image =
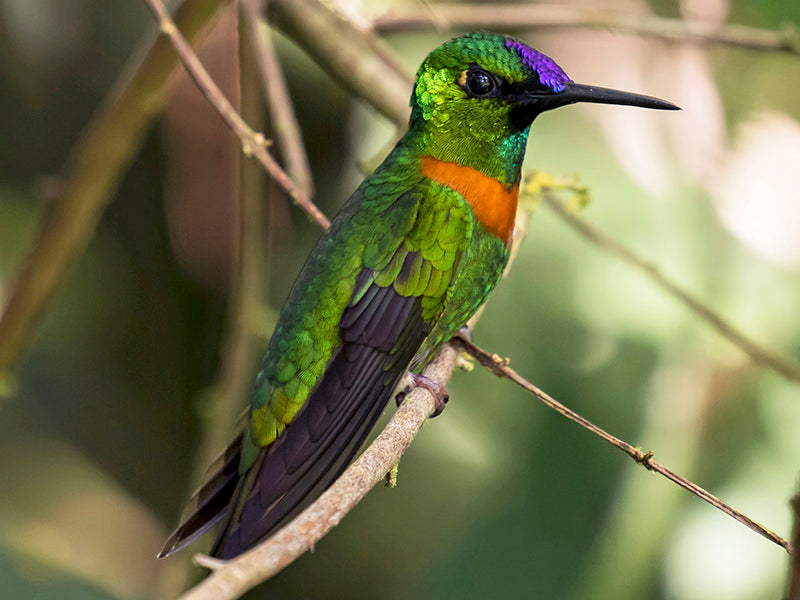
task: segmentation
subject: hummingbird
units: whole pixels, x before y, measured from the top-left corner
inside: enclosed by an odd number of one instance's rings
[[[270,536],[320,496],[350,464],[390,399],[410,380],[435,392],[437,414],[445,407],[446,390],[418,374],[439,347],[455,336],[495,288],[508,261],[514,228],[522,166],[531,124],[543,112],[579,102],[625,105],[674,111],[679,107],[657,98],[573,82],[552,59],[519,40],[495,33],[472,33],[452,39],[431,52],[418,69],[411,97],[411,114],[408,129],[384,161],[355,190],[311,252],[289,294],[256,375],[249,414],[243,429],[209,471],[209,478],[190,500],[179,525],[158,556],[170,556],[218,523],[220,527],[210,554],[223,559],[233,558]]]

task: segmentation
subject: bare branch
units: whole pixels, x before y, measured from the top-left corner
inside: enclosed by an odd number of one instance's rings
[[[180,600],[232,599],[273,576],[315,545],[326,534],[395,466],[434,407],[434,399],[427,390],[416,388],[378,437],[334,485],[303,513],[276,534],[252,550],[231,561],[221,561],[202,556],[196,558],[196,562],[213,570],[209,577],[182,596]],[[558,402],[510,369],[505,360],[457,337],[442,350],[423,374],[444,386],[448,381],[458,357],[458,350],[463,350],[497,376],[510,379],[534,395],[551,408],[619,448],[647,469],[658,473],[711,504],[769,540],[791,552],[791,547],[784,539],[698,486],[678,475],[654,460],[652,452],[643,452],[605,431]]]
[[[791,499],[790,504],[792,509],[793,521],[792,544],[794,551],[791,558],[789,580],[789,588],[787,600],[800,600],[800,553],[796,550],[800,548],[800,491]]]
[[[399,65],[398,61],[382,43],[343,19],[318,0],[271,0],[268,6],[268,14],[272,23],[288,35],[351,94],[364,100],[398,127],[405,128],[410,112],[408,101],[413,80]]]
[[[40,223],[36,241],[10,289],[9,297],[0,319],[0,389],[4,378],[10,379],[21,356],[30,344],[55,293],[67,277],[88,244],[122,174],[131,162],[151,122],[161,112],[168,89],[169,79],[178,67],[178,60],[167,41],[161,39],[147,43],[146,52],[136,53],[82,133],[81,138],[72,150],[57,189]],[[197,39],[222,7],[227,4],[227,0],[185,0],[175,17],[189,40]]]
[[[523,4],[483,4],[441,3],[423,7],[412,4],[400,9],[394,9],[374,21],[374,28],[381,33],[397,32],[423,28],[452,29],[496,29],[509,30],[557,28],[580,29],[602,29],[670,41],[726,45],[754,50],[784,52],[800,56],[800,33],[793,27],[787,26],[778,31],[768,30],[733,24],[720,25],[714,22],[665,18],[652,15],[632,15],[613,10],[567,5]]]
[[[739,348],[755,362],[774,371],[789,380],[795,382],[800,382],[800,369],[785,358],[761,346],[720,315],[715,310],[661,272],[658,267],[640,257],[636,253],[585,220],[569,211],[563,203],[545,190],[543,197],[545,203],[566,223],[587,240],[643,273],[655,284],[676,298],[715,329],[720,335]]]
[[[169,38],[189,74],[232,132],[241,140],[243,152],[247,155],[252,155],[262,164],[269,173],[312,218],[325,229],[330,222],[303,191],[290,179],[266,150],[267,141],[261,133],[254,132],[244,121],[216,85],[174,23],[161,0],[144,0],[157,20],[162,34]]]
[[[658,473],[722,511],[765,538],[784,548],[787,552],[791,553],[791,545],[780,536],[729,505],[699,486],[678,475],[666,467],[653,460],[653,452],[644,452],[607,432],[557,401],[518,374],[508,366],[508,360],[488,352],[461,338],[456,338],[450,343],[470,354],[483,366],[499,377],[509,379],[536,397],[547,406],[615,446],[627,454],[637,463],[650,470]]]
[[[312,175],[302,137],[280,64],[276,56],[269,26],[260,15],[263,3],[258,0],[242,0],[241,8],[248,26],[249,36],[252,43],[252,53],[259,68],[264,97],[268,102],[271,118],[271,126],[278,140],[288,173],[306,195],[312,197],[314,192]]]
[[[320,498],[276,534],[250,551],[230,561],[207,561],[205,556],[197,562],[212,569],[212,574],[182,596],[180,600],[226,600],[235,598],[277,573],[310,549],[351,511],[363,498],[398,462],[434,408],[434,398],[426,389],[416,388],[407,397],[385,428],[368,448]],[[452,346],[446,345],[424,371],[424,375],[443,386],[449,381],[458,354]]]

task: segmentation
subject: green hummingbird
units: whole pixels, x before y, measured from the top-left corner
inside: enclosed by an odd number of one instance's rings
[[[349,465],[406,373],[436,393],[438,414],[447,398],[443,389],[417,374],[438,348],[460,330],[496,286],[507,263],[514,227],[522,165],[531,123],[542,112],[578,102],[616,104],[671,110],[679,107],[657,98],[574,83],[552,59],[514,38],[491,33],[472,33],[450,40],[430,53],[419,68],[411,97],[411,115],[408,130],[379,167],[352,194],[307,259],[285,303],[258,371],[246,426],[212,468],[210,478],[191,499],[179,526],[158,556],[165,557],[182,548],[217,523],[221,524],[211,555],[231,559],[271,535],[321,495]]]

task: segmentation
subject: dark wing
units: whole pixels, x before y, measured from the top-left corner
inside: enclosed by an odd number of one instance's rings
[[[402,296],[390,285],[382,287],[374,282],[374,271],[365,268],[359,275],[356,285],[358,300],[347,307],[340,320],[341,346],[301,410],[277,440],[262,450],[243,485],[246,489],[244,498],[219,535],[212,554],[223,559],[235,556],[267,537],[297,515],[333,483],[350,463],[374,425],[408,366],[430,329],[422,317],[421,296]],[[405,261],[411,266],[414,257],[410,252]]]

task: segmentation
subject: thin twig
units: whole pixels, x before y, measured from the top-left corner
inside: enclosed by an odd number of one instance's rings
[[[508,366],[508,360],[490,353],[459,337],[454,339],[451,343],[463,350],[498,377],[509,379],[536,397],[547,406],[615,446],[627,454],[637,463],[650,470],[658,473],[722,511],[757,533],[791,553],[791,545],[780,536],[729,505],[699,486],[678,475],[666,467],[653,460],[653,452],[644,452],[607,432],[554,399],[518,374]]]
[[[342,519],[397,463],[434,407],[434,399],[426,389],[416,388],[378,437],[333,485],[313,504],[274,536],[234,560],[225,562],[198,555],[196,562],[211,569],[213,574],[182,596],[180,600],[228,600],[234,598],[276,574],[310,549]],[[791,552],[791,547],[783,538],[749,518],[698,486],[686,480],[654,460],[651,452],[643,452],[603,430],[550,397],[508,367],[503,359],[487,352],[460,338],[456,338],[442,350],[424,372],[425,376],[443,385],[447,383],[458,356],[457,350],[463,350],[497,376],[510,379],[534,395],[551,408],[616,446],[649,470],[657,472],[711,504],[771,541]]]
[[[800,600],[800,551],[795,551],[792,555],[790,566],[789,583],[787,600]],[[792,510],[793,520],[792,545],[794,549],[800,548],[800,491],[791,499],[790,503]]]
[[[571,213],[562,202],[546,191],[543,195],[544,202],[563,220],[584,238],[642,272],[654,283],[682,302],[686,306],[708,323],[721,335],[744,352],[755,362],[774,371],[789,380],[795,382],[800,382],[800,369],[785,358],[765,348],[743,333],[709,306],[662,273],[658,267],[640,257],[633,251],[585,220]]]
[[[320,498],[276,534],[250,551],[230,561],[207,561],[204,556],[197,562],[212,569],[212,574],[182,596],[180,600],[227,600],[235,598],[277,573],[310,549],[348,514],[364,497],[398,462],[434,408],[434,397],[423,387],[412,391],[384,429],[370,446]],[[449,345],[443,348],[424,371],[425,376],[444,386],[450,378],[458,353]]]
[[[511,30],[557,28],[582,29],[601,29],[671,41],[726,45],[761,51],[778,51],[800,56],[800,34],[797,29],[788,25],[778,31],[761,29],[735,24],[719,24],[715,22],[666,18],[653,15],[632,15],[613,10],[567,5],[521,4],[487,4],[439,3],[427,8],[412,4],[400,9],[394,9],[374,20],[375,30],[385,33],[424,28],[489,29]]]
[[[654,482],[631,468],[620,480],[614,491],[614,500],[604,517],[601,531],[597,534],[587,555],[593,557],[570,595],[570,600],[621,599],[647,598],[652,585],[652,575],[670,545],[677,518],[686,513],[686,502],[693,502],[677,485],[660,486],[660,481],[655,483],[659,491],[654,491]],[[638,428],[638,439],[647,440],[651,447],[668,449],[672,469],[692,479],[706,459],[705,447],[710,424],[719,416],[715,410],[748,372],[748,367],[723,365],[691,355],[674,361],[661,361],[661,365],[653,374],[647,391],[648,401]],[[635,540],[635,551],[631,552],[631,540]]]
[[[69,275],[88,244],[121,176],[134,158],[144,136],[153,120],[161,111],[169,88],[168,82],[180,64],[167,40],[150,41],[133,57],[94,115],[71,152],[55,193],[40,223],[36,241],[10,288],[8,300],[0,318],[0,389],[4,379],[11,379],[16,366],[32,340],[56,292]],[[186,0],[179,9],[176,18],[188,39],[196,40],[228,0]]]
[[[276,55],[269,26],[261,16],[264,3],[259,0],[241,0],[241,8],[247,24],[254,57],[259,70],[264,97],[268,102],[271,118],[271,127],[279,141],[279,149],[284,159],[288,173],[306,195],[312,197],[314,193],[313,181],[307,155],[299,126],[281,67]]]
[[[324,70],[338,81],[353,96],[361,98],[398,127],[403,128],[407,125],[410,110],[408,101],[413,79],[399,67],[399,61],[381,44],[381,52],[376,52],[376,41],[317,0],[271,0],[267,8],[270,22],[290,37],[306,51]]]
[[[169,38],[188,72],[198,87],[226,124],[241,141],[244,154],[254,156],[286,191],[312,218],[324,228],[329,225],[329,221],[304,192],[288,176],[266,150],[267,142],[263,134],[255,132],[246,124],[215,83],[203,66],[190,46],[180,33],[161,0],[144,0],[159,23],[161,33]]]

